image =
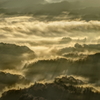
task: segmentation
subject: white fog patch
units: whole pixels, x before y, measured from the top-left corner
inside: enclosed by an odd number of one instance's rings
[[[0,19],[0,42],[8,43],[12,43],[20,45],[25,45],[29,47],[34,51],[35,51],[38,56],[44,57],[44,55],[48,57],[49,56],[57,56],[57,54],[58,50],[63,48],[70,47],[75,47],[73,46],[77,43],[82,44],[99,44],[100,42],[100,21],[88,21],[90,22],[82,21],[76,21],[72,20],[72,21],[67,20],[53,21],[41,21],[35,18],[36,17],[27,16],[9,17],[4,17],[4,19],[3,16]]]

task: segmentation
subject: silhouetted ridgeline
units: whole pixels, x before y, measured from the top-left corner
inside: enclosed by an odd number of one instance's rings
[[[65,77],[54,79],[56,80],[52,83],[46,83],[44,84],[40,83],[36,83],[28,88],[17,90],[10,90],[7,92],[3,93],[1,98],[0,99],[1,100],[99,100],[100,96],[100,93],[93,88],[91,87],[85,87],[85,88],[81,86],[81,87],[74,85],[75,84],[77,83],[78,84],[86,84],[80,80],[78,80],[74,78],[71,76],[69,77]],[[68,83],[69,85],[66,84]],[[74,84],[72,83],[74,82]]]
[[[27,60],[27,61],[35,58],[36,56],[34,52],[35,51],[30,50],[27,46],[21,46],[13,44],[1,43],[0,44],[0,69],[15,69],[19,66],[21,66],[22,62],[23,61]]]
[[[11,0],[4,2],[3,1],[3,0],[2,1],[1,3],[0,1],[0,13],[2,13],[8,15],[26,15],[24,14],[31,15],[29,14],[38,15],[48,15],[48,19],[44,19],[47,20],[53,19],[54,16],[58,16],[59,15],[64,14],[64,12],[67,12],[67,14],[65,14],[66,18],[66,20],[68,15],[69,17],[67,18],[71,19],[77,19],[77,18],[88,21],[93,20],[100,20],[100,15],[99,10],[100,12],[100,7],[97,5],[100,3],[99,0],[97,0],[96,4],[95,4],[90,1],[87,4],[86,2],[88,1],[82,2],[73,2],[65,1],[53,3],[49,3],[41,4],[41,2],[47,1],[45,0],[33,0],[35,1],[31,0],[27,1],[28,0],[20,0],[22,1],[18,0]],[[62,21],[62,18],[61,19]]]

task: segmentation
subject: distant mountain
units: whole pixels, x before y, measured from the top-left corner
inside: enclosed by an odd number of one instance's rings
[[[34,0],[8,0],[6,1],[1,1],[0,4],[0,13],[3,13],[7,15],[26,15],[24,14],[31,15],[29,14],[37,15],[42,16],[40,15],[45,15],[49,16],[49,19],[51,19],[56,16],[61,15],[62,15],[68,19],[79,19],[88,21],[91,20],[100,20],[100,6],[97,6],[89,5],[90,0],[88,3],[88,4],[82,1],[78,1],[72,2],[67,1],[47,3],[46,1],[44,4],[44,0],[36,0],[38,1]]]
[[[23,61],[27,61],[35,58],[36,56],[34,52],[35,51],[30,50],[27,46],[21,46],[13,44],[0,43],[0,69],[16,69],[21,66],[21,65]]]

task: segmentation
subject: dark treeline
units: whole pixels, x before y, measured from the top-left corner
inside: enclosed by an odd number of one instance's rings
[[[0,99],[1,100],[99,100],[100,96],[100,93],[93,88],[91,87],[85,87],[85,88],[81,86],[75,85],[76,83],[78,84],[82,83],[83,85],[83,82],[78,80],[79,79],[76,79],[72,77],[63,77],[61,78],[56,78],[54,82],[52,83],[46,83],[44,84],[40,83],[36,83],[28,88],[21,89],[17,90],[10,90],[7,92],[3,93],[1,98]],[[74,81],[74,86],[73,84]]]

